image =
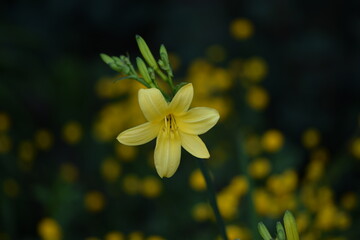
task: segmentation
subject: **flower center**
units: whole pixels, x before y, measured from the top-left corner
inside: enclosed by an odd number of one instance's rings
[[[178,128],[176,122],[175,118],[172,114],[168,114],[165,118],[164,120],[165,122],[164,127],[164,131],[168,132],[172,132],[177,131]]]

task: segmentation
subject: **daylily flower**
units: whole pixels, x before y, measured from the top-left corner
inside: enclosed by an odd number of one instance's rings
[[[219,118],[219,113],[215,109],[204,107],[189,108],[193,98],[193,87],[191,83],[182,87],[176,94],[170,103],[166,101],[161,92],[157,88],[143,89],[139,90],[138,98],[140,107],[144,115],[148,122],[120,133],[117,139],[120,143],[131,146],[144,144],[152,140],[157,137],[156,146],[154,154],[155,166],[160,177],[171,177],[176,171],[179,165],[181,156],[181,147],[196,157],[205,159],[210,157],[207,147],[198,135],[205,133],[215,125]]]

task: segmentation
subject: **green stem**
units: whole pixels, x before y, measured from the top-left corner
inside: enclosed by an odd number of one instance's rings
[[[176,89],[171,78],[167,77],[159,68],[156,68],[155,70],[158,75],[166,82],[170,85],[171,91],[172,89],[173,94],[175,94]]]
[[[212,206],[219,229],[222,236],[223,240],[228,240],[225,225],[220,213],[217,203],[216,199],[216,195],[213,183],[213,181],[210,175],[208,168],[207,168],[203,159],[198,159],[199,166],[204,177],[207,185],[207,189],[210,205]]]
[[[245,136],[241,133],[244,131],[240,131],[236,137],[237,150],[238,160],[240,163],[240,167],[242,171],[242,174],[244,174],[249,183],[249,186],[248,195],[246,199],[247,203],[247,208],[249,219],[249,221],[253,237],[255,240],[259,236],[258,232],[258,228],[257,228],[259,220],[257,215],[256,212],[253,199],[254,187],[254,182],[247,171],[246,170],[248,166],[250,160],[246,153],[245,149],[244,148]]]

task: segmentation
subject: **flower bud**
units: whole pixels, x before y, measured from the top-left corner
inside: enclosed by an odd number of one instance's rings
[[[258,230],[260,234],[264,240],[272,240],[272,238],[268,230],[264,224],[265,223],[260,222],[259,224],[258,222]]]
[[[145,60],[152,68],[157,69],[158,67],[156,62],[149,48],[143,38],[138,35],[136,35],[136,40],[141,53],[143,56]]]
[[[299,236],[295,220],[294,216],[292,215],[290,211],[286,211],[285,214],[284,218],[284,222],[287,239],[288,240],[299,240]]]
[[[137,57],[136,60],[138,68],[140,72],[140,73],[144,79],[149,85],[150,83],[151,85],[152,81],[149,74],[148,70],[144,62],[141,58]]]
[[[103,53],[101,53],[100,56],[102,59],[106,64],[110,64],[114,62],[114,60],[109,56]]]
[[[283,225],[279,222],[278,221],[276,225],[277,233],[277,239],[280,240],[286,240],[285,235],[285,231]]]

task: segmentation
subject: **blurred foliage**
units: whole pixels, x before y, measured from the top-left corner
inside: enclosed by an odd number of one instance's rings
[[[113,81],[118,77],[98,58],[101,52],[117,55],[129,53],[132,60],[137,55],[135,35],[140,33],[153,49],[165,44],[169,52],[176,80],[193,82],[195,92],[193,106],[207,106],[219,109],[221,122],[211,131],[203,136],[212,156],[208,162],[215,180],[219,206],[226,223],[230,239],[260,239],[256,224],[261,221],[272,230],[287,209],[293,211],[302,240],[322,239],[331,240],[356,239],[360,237],[359,223],[360,111],[359,50],[360,22],[355,1],[294,1],[282,2],[260,1],[58,1],[21,1],[0,2],[0,239],[67,239],[106,240],[217,239],[218,231],[204,191],[205,184],[194,159],[184,152],[179,170],[171,179],[159,179],[153,166],[153,143],[138,147],[127,147],[116,142],[117,133],[145,121],[137,103],[138,82],[129,80]]]

